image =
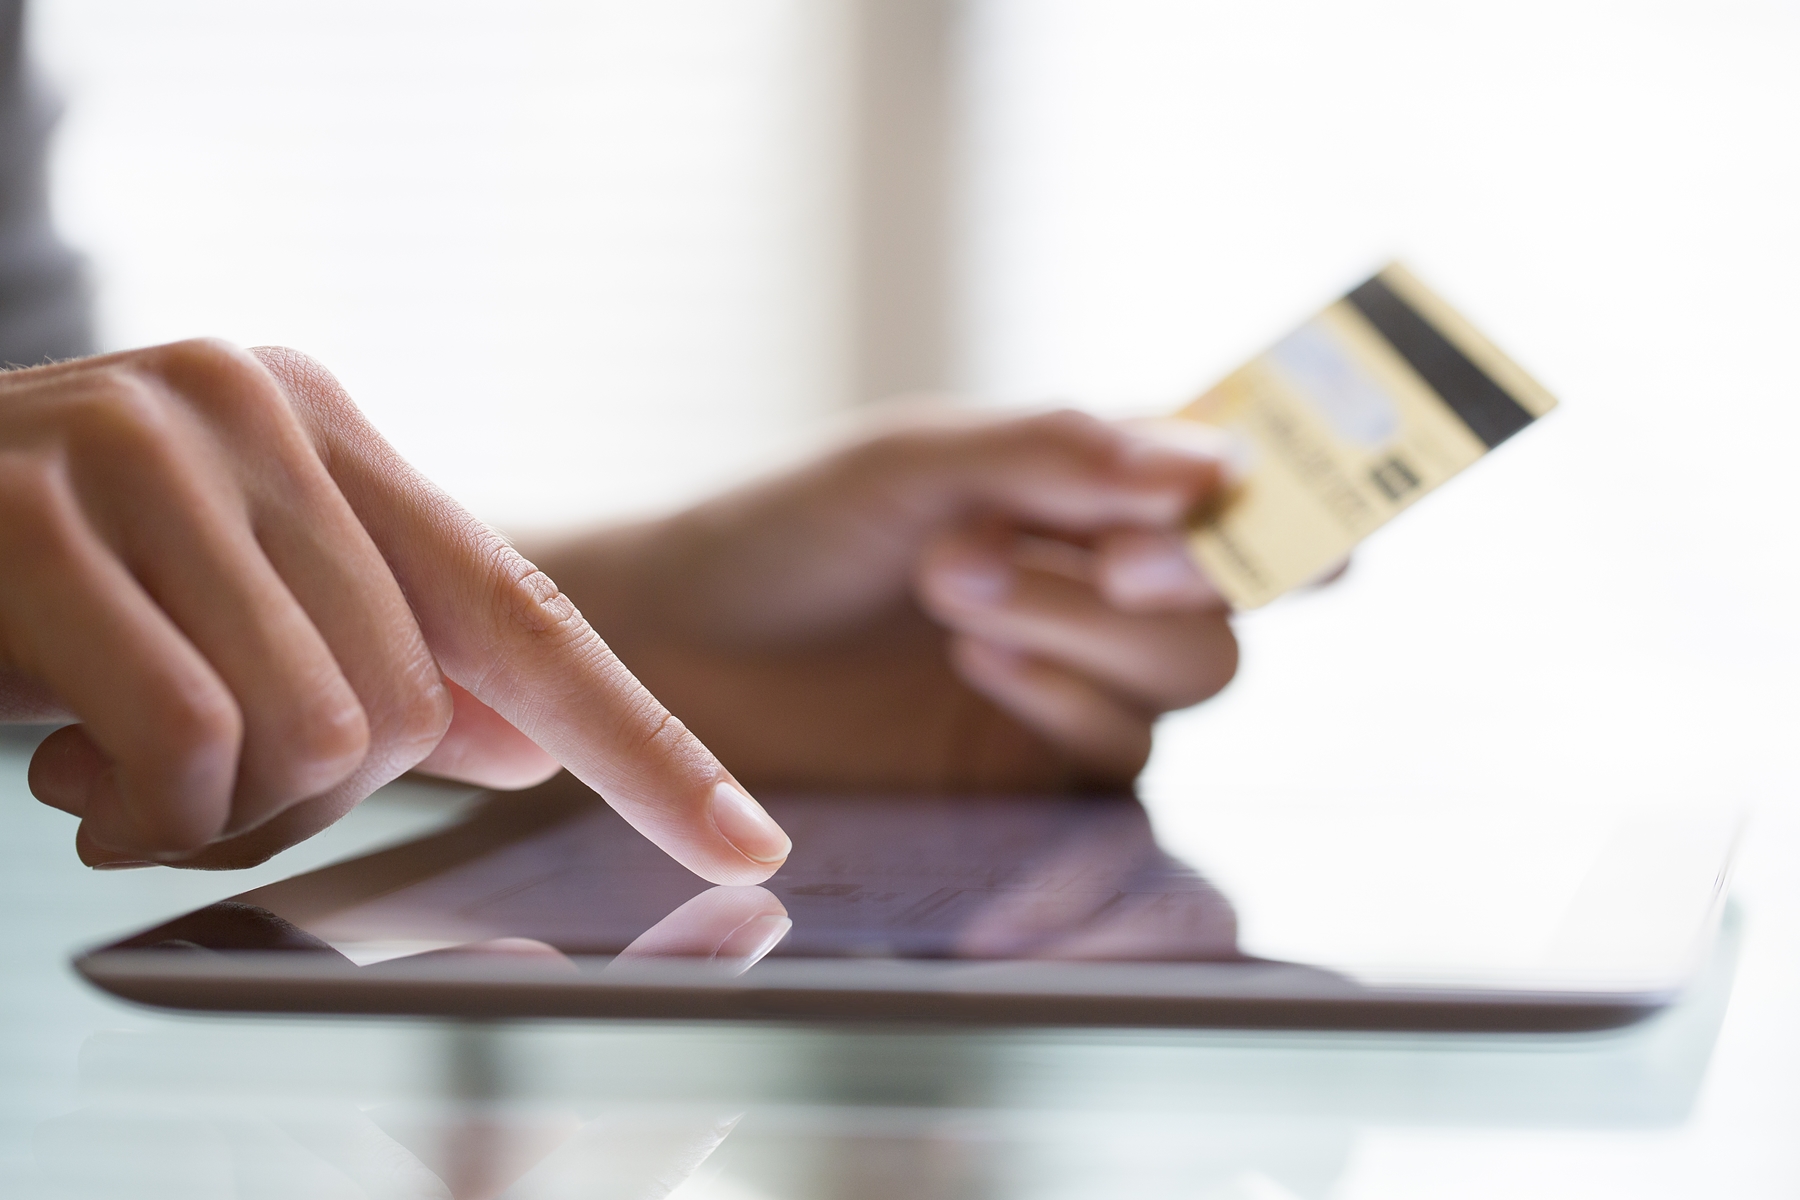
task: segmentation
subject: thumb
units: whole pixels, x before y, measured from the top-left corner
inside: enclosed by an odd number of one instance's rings
[[[412,769],[417,772],[493,789],[514,790],[541,784],[561,770],[558,762],[496,712],[450,679],[445,681],[454,706],[450,726],[429,755]]]
[[[631,824],[688,869],[714,883],[749,884],[768,878],[784,861],[791,844],[781,829],[699,741],[642,686],[549,578],[407,464],[365,420],[330,373],[294,351],[261,348],[253,351],[282,383],[310,428],[335,481],[394,573],[442,671],[604,797]]]

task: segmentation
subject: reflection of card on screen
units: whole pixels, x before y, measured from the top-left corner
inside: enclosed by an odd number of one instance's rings
[[[1554,398],[1397,263],[1391,264],[1188,405],[1179,415],[1234,430],[1254,451],[1244,483],[1224,511],[1192,534],[1193,551],[1227,599],[1238,609],[1254,608],[1318,577],[1346,557],[1357,543],[1406,507],[1555,406]]]

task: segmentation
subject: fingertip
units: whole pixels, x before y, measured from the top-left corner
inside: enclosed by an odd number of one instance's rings
[[[1178,417],[1136,418],[1120,423],[1133,436],[1129,443],[1128,456],[1139,459],[1153,457],[1181,459],[1216,472],[1218,485],[1229,488],[1242,483],[1253,467],[1254,447],[1244,436],[1228,429]]]
[[[34,750],[28,766],[27,783],[32,795],[44,804],[78,817],[85,815],[88,794],[97,779],[110,766],[107,759],[80,725],[70,725],[51,733]]]
[[[707,813],[713,826],[724,840],[745,860],[746,872],[733,871],[735,878],[715,881],[734,883],[761,882],[771,876],[786,860],[792,849],[791,840],[765,809],[746,792],[730,781],[721,780],[714,787]],[[745,874],[754,874],[755,878],[746,878]]]
[[[1098,587],[1111,606],[1128,613],[1190,611],[1223,606],[1223,599],[1190,554],[1184,534],[1167,530],[1121,530],[1102,538],[1096,547]]]
[[[918,584],[923,600],[956,608],[966,607],[987,608],[1003,602],[1013,589],[1016,579],[1014,568],[991,538],[980,536],[970,531],[957,531],[942,536],[922,553],[918,570]]]
[[[96,867],[116,863],[134,863],[160,857],[161,841],[149,836],[121,797],[117,768],[78,726],[70,726],[45,740],[34,755],[28,777],[34,795],[43,802],[82,819],[77,834],[77,853],[85,864]]]
[[[1322,588],[1335,584],[1350,570],[1352,562],[1351,558],[1346,557],[1307,582],[1304,587],[1315,589]]]
[[[76,831],[75,848],[78,859],[88,868],[100,871],[138,869],[165,864],[158,863],[141,854],[109,848],[98,844],[94,839],[88,822],[84,821]]]
[[[781,869],[784,863],[762,864],[753,862],[738,854],[735,861],[727,862],[714,859],[702,867],[689,862],[682,863],[698,876],[710,883],[727,886],[750,886],[764,884]]]
[[[118,770],[110,766],[95,778],[85,796],[82,829],[92,845],[115,856],[178,864],[202,852],[224,833],[224,813],[203,804],[180,803],[189,793],[175,788],[173,802],[159,794],[129,794],[130,780],[122,780]]]

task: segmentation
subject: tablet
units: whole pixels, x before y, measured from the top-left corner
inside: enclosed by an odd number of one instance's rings
[[[140,1003],[186,1009],[511,1018],[769,1019],[957,1024],[1573,1031],[1625,1026],[1670,1005],[1699,967],[1719,922],[1737,815],[1707,805],[1627,805],[1581,820],[1556,820],[1542,804],[1482,814],[1478,835],[1440,818],[1456,806],[1299,799],[1210,804],[1218,833],[1197,852],[1170,853],[1142,805],[1131,796],[775,795],[763,799],[795,841],[792,859],[762,887],[711,887],[664,856],[579,782],[565,775],[531,791],[487,796],[467,819],[433,835],[241,894],[81,956],[76,967],[98,987]]]

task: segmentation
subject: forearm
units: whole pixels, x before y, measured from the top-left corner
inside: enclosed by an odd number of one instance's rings
[[[750,786],[933,788],[988,785],[989,763],[961,761],[954,748],[994,723],[997,714],[955,684],[942,651],[943,633],[912,610],[896,609],[890,618],[868,628],[803,643],[790,637],[746,638],[730,615],[757,604],[712,570],[711,514],[697,510],[666,519],[606,527],[567,537],[522,542],[519,548],[561,586],[635,676],[718,755],[738,779]],[[1054,785],[1054,772],[1031,782]]]

